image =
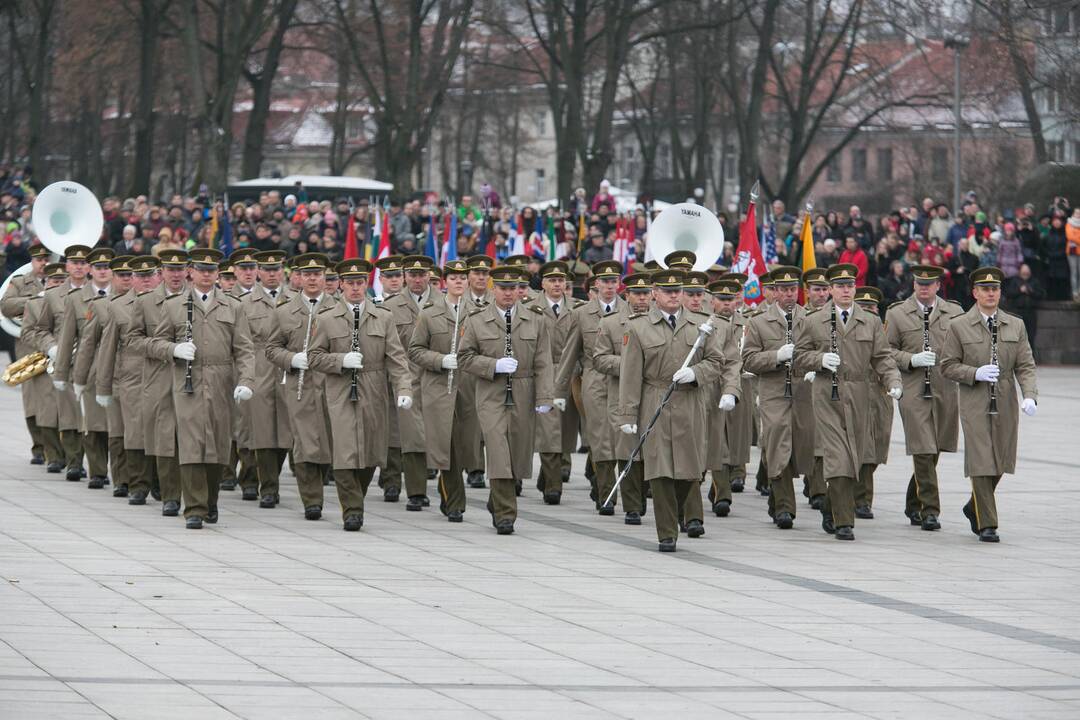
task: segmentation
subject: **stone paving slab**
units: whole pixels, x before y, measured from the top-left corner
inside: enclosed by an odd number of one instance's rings
[[[909,526],[901,511],[910,466],[896,419],[889,463],[877,471],[874,520],[857,522],[855,543],[836,543],[820,531],[819,517],[801,501],[794,531],[775,530],[757,493],[737,494],[730,518],[707,518],[705,538],[680,541],[676,556],[657,554],[651,516],[637,529],[591,512],[579,454],[561,506],[545,506],[535,491],[525,491],[515,536],[497,538],[483,509],[485,491],[470,490],[465,524],[449,525],[436,510],[412,514],[373,495],[361,534],[342,533],[334,491],[328,487],[326,520],[305,522],[291,475],[283,475],[281,506],[268,511],[223,492],[219,525],[186,532],[182,519],[162,518],[157,502],[138,508],[28,464],[28,443],[17,390],[0,388],[0,718],[402,718],[646,718],[681,715],[711,718],[1080,718],[1080,544],[1068,520],[1080,496],[1080,459],[1075,430],[1080,419],[1080,368],[1042,368],[1039,415],[1022,419],[1018,470],[998,490],[1001,545],[978,544],[959,510],[970,488],[962,476],[962,454],[945,455],[940,463],[944,530],[931,534]]]

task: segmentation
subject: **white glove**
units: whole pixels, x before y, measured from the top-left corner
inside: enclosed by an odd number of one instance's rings
[[[251,399],[253,395],[253,391],[249,388],[245,386],[239,385],[234,390],[233,396],[234,400],[237,404]]]
[[[831,352],[823,353],[821,364],[823,369],[824,369],[834,372],[840,367],[841,361],[839,355]]]
[[[342,369],[360,369],[363,367],[362,363],[363,357],[361,353],[357,352],[349,352],[344,354],[342,361]]]
[[[535,407],[535,412],[539,414],[546,414],[550,412],[553,406],[547,405],[540,405]]]
[[[913,355],[912,354],[910,361],[911,368],[919,368],[932,367],[936,365],[936,354],[932,351],[924,351]]]
[[[637,435],[637,424],[624,424],[620,426],[620,431],[625,434],[632,435]]]
[[[997,382],[1000,372],[1000,368],[996,365],[992,364],[988,364],[979,367],[976,372],[975,379],[979,382]]]
[[[694,382],[696,378],[694,370],[688,366],[684,368],[681,368],[674,373],[672,377],[672,381],[679,384],[685,384]]]
[[[86,389],[86,385],[82,385],[75,383],[72,385],[76,400],[81,400],[81,398]]]
[[[510,357],[497,358],[495,369],[496,374],[511,374],[515,372],[518,366],[518,362],[516,358]]]
[[[458,365],[457,354],[448,354],[443,356],[441,363],[441,368],[448,370],[457,369]]]
[[[60,380],[52,380],[54,388],[58,391],[65,391],[67,387],[67,382]]]
[[[788,343],[781,346],[776,352],[777,363],[783,363],[792,359],[794,351],[794,344]]]
[[[1026,398],[1022,401],[1021,408],[1024,413],[1029,416],[1033,416],[1036,414],[1037,404],[1035,400],[1030,398]]]
[[[100,407],[106,408],[110,406],[112,402],[112,396],[106,395],[95,395],[95,401]]]
[[[888,394],[892,399],[897,400],[901,399],[903,392],[902,387],[899,386],[891,388],[888,392]]]
[[[57,347],[58,346],[54,345],[49,347],[46,354],[50,360],[55,361],[56,356],[57,352]]]
[[[718,408],[723,411],[730,411],[734,409],[736,405],[736,398],[730,394],[723,394],[720,399]]]
[[[812,383],[816,380],[816,371],[810,371],[805,374],[803,378],[805,382]]]
[[[397,396],[397,407],[401,409],[408,410],[412,407],[412,398],[409,396]]]
[[[713,325],[709,322],[706,322],[699,326],[699,331],[703,333],[707,336],[711,335],[714,329]]]
[[[191,342],[184,342],[176,345],[173,349],[173,357],[186,361],[193,361],[196,354],[196,346]]]
[[[566,398],[554,398],[553,403],[554,407],[561,411],[565,411],[566,407]]]
[[[302,369],[305,370],[309,369],[309,360],[306,352],[297,352],[292,358],[290,362],[291,367],[298,370]]]

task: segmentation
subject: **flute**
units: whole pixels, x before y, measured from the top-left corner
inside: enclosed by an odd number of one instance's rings
[[[785,361],[786,371],[784,393],[784,399],[790,399],[793,397],[792,386],[792,360]],[[786,318],[786,323],[785,344],[792,344],[792,336],[793,314],[790,310],[785,314]]]
[[[186,304],[186,342],[190,343],[193,342],[193,293],[189,293]],[[193,361],[189,360],[186,362],[185,377],[183,391],[184,394],[193,394],[193,382],[192,378],[193,366]]]
[[[835,307],[830,314],[830,351],[836,355],[838,349],[837,344],[836,316]],[[838,382],[837,372],[834,370],[831,374],[831,401],[839,401]]]
[[[302,352],[306,354],[308,352],[311,336],[311,331],[316,303],[314,300],[309,303],[309,316],[307,322],[303,347]],[[298,373],[297,401],[301,400],[302,396],[305,376],[305,369],[301,368]]]
[[[505,352],[505,357],[513,357],[512,340],[511,333],[512,329],[511,324],[511,311],[507,310],[505,316],[506,321]],[[504,407],[513,407],[515,404],[513,394],[512,373],[507,373],[505,383]]]
[[[996,317],[990,317],[991,346],[991,364],[998,366],[998,353],[997,349],[998,335],[998,329]],[[998,415],[997,400],[996,381],[990,383],[989,394],[990,392],[989,407],[988,415]]]
[[[457,303],[454,307],[455,316],[454,329],[449,354],[456,354],[456,347],[458,338],[460,315],[460,307],[461,299],[459,298]],[[447,395],[451,394],[453,386],[454,369],[450,369],[448,373],[447,386]]]
[[[351,345],[351,352],[359,352],[359,334],[360,310],[358,306],[354,306],[353,311],[354,312]],[[352,402],[358,402],[358,370],[354,368],[352,372],[350,387],[349,400]]]
[[[923,351],[930,351],[930,337],[929,333],[931,308],[924,309],[923,324]],[[922,395],[923,399],[932,399],[931,376],[931,368],[928,366],[924,368],[924,379]]]

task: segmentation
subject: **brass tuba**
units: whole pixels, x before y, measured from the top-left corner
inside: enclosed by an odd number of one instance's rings
[[[43,352],[33,352],[11,363],[4,371],[2,375],[3,382],[10,386],[16,386],[47,371],[49,360]]]

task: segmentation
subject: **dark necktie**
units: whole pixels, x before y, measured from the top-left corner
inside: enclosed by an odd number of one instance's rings
[[[309,302],[311,306],[311,310],[314,311],[315,305],[316,305],[318,301],[317,297],[316,299],[309,299]]]
[[[845,326],[848,320],[848,318],[849,312],[846,310],[842,310],[841,315],[842,321]]]
[[[272,298],[276,299],[278,290],[271,290],[269,291]]]
[[[675,315],[672,314],[668,316],[668,323],[670,326],[672,330],[674,330],[676,326],[676,319]]]
[[[610,314],[612,311],[611,306],[612,305],[609,304],[605,305],[605,314]]]
[[[102,289],[100,290],[98,290],[98,296],[103,297],[106,295],[106,291]]]
[[[201,298],[204,303],[206,302],[208,298],[208,294],[204,293],[201,296]]]
[[[555,316],[556,316],[557,319],[559,315],[559,304],[555,302],[552,307]]]

